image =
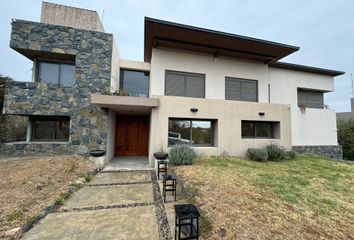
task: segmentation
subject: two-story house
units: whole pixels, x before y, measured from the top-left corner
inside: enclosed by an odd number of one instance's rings
[[[258,148],[274,143],[299,152],[308,151],[338,158],[342,155],[341,148],[337,143],[336,114],[324,104],[324,94],[334,90],[334,78],[344,72],[281,62],[281,59],[299,50],[299,47],[149,18],[145,18],[144,62],[120,59],[112,34],[105,33],[97,12],[43,2],[41,22],[13,20],[10,47],[33,61],[33,82],[15,82],[7,88],[3,113],[29,116],[27,142],[5,144],[1,148],[1,153],[14,154],[19,153],[88,154],[90,150],[99,149],[106,150],[106,163],[115,157],[145,156],[153,167],[153,153],[180,143],[190,144],[202,155],[208,156],[225,154],[239,156],[244,155],[248,148]]]

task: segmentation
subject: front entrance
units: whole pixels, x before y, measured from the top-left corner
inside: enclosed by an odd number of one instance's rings
[[[116,121],[115,142],[115,155],[120,157],[125,156],[148,156],[149,136],[149,116],[135,116],[121,115],[117,115]]]

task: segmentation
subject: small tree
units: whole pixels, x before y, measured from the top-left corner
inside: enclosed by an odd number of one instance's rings
[[[353,117],[348,120],[339,119],[337,122],[338,134],[338,143],[342,146],[343,150],[343,158],[349,160],[353,160],[354,162],[354,117]]]

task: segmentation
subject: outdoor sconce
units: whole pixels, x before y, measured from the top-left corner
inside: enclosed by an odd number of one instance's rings
[[[265,112],[259,112],[259,114],[258,112],[259,116],[263,117],[265,114]]]
[[[198,112],[198,109],[196,108],[191,108],[190,111],[194,113]]]

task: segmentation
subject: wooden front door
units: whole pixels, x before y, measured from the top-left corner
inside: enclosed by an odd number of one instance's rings
[[[149,116],[127,116],[117,115],[116,121],[115,144],[115,156],[148,156],[149,131]]]

